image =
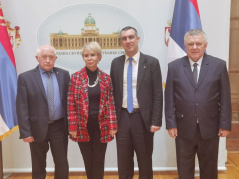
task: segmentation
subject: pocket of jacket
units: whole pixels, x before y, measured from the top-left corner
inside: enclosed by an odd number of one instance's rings
[[[176,112],[176,118],[181,119],[179,118],[183,118],[183,114],[178,112]]]

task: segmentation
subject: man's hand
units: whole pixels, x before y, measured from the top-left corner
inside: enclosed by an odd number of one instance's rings
[[[160,130],[161,128],[162,127],[158,126],[151,125],[150,127],[150,131],[153,133]]]
[[[219,129],[218,136],[222,137],[226,137],[230,132],[230,131],[222,129]]]
[[[178,131],[177,133],[177,128],[170,128],[172,129],[168,129],[168,131],[169,135],[173,138],[176,138],[178,134],[177,135]]]
[[[25,142],[30,143],[34,142],[34,140],[33,136],[29,136],[31,137],[23,138],[24,143]]]

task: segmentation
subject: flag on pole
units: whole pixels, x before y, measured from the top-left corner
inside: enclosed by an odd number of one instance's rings
[[[2,8],[0,2],[0,141],[2,140],[18,129],[18,126],[16,112],[16,105],[15,100],[16,102],[17,84],[17,77],[15,60],[7,29],[6,25],[6,21],[4,20]]]
[[[189,30],[194,29],[202,29],[199,10],[197,0],[176,0],[174,10],[171,29],[169,40],[166,62],[164,83],[165,85],[166,80],[168,65],[171,61],[175,60],[182,57],[186,55],[186,53],[184,45],[184,36]]]

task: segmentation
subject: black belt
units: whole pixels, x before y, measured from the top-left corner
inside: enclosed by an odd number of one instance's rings
[[[133,111],[129,114],[140,112],[140,108],[133,108]],[[122,110],[124,110],[128,112],[128,109],[126,108],[122,108]]]
[[[62,119],[65,117],[61,118],[57,120],[50,120],[49,119],[48,124],[52,124],[62,120]]]

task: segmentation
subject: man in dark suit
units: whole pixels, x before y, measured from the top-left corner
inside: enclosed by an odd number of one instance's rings
[[[117,148],[118,163],[119,179],[132,179],[134,175],[134,151],[135,151],[137,158],[139,170],[139,179],[153,179],[152,164],[153,140],[154,132],[160,130],[162,123],[162,106],[163,102],[161,72],[159,62],[156,58],[149,56],[139,52],[138,44],[140,39],[135,28],[131,27],[126,27],[121,30],[121,45],[125,51],[125,55],[116,58],[112,61],[111,68],[111,75],[113,86],[113,92],[115,101],[117,117],[119,122],[118,132],[116,136]]]
[[[178,174],[180,179],[190,179],[194,178],[195,162],[195,155],[197,154],[199,162],[200,174],[200,179],[217,179],[217,171],[219,137],[226,137],[229,133],[231,129],[231,113],[230,88],[228,74],[225,61],[209,55],[205,54],[205,52],[207,45],[207,39],[205,34],[202,30],[194,29],[186,33],[184,40],[185,47],[187,55],[168,64],[168,73],[166,82],[165,97],[165,104],[166,126],[171,137],[176,139],[176,147]]]
[[[29,143],[30,147],[32,162],[32,179],[45,179],[46,175],[46,156],[50,145],[55,165],[55,179],[68,179],[68,170],[69,170],[67,158],[68,134],[66,108],[67,90],[70,77],[67,71],[54,67],[55,61],[57,59],[54,47],[47,45],[42,45],[37,51],[36,59],[40,63],[36,68],[19,75],[18,80],[17,98],[16,103],[20,134],[20,138],[25,142]]]

